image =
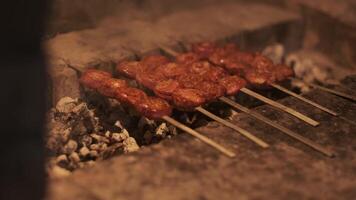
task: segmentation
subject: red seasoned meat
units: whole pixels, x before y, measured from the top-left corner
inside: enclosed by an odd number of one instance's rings
[[[162,81],[156,85],[154,89],[153,90],[156,95],[167,100],[172,100],[172,96],[175,91],[180,88],[178,81],[171,79],[163,81]]]
[[[258,53],[257,54],[256,53],[252,62],[250,62],[250,65],[260,71],[269,72],[271,72],[273,69],[273,62],[268,58]]]
[[[144,101],[140,102],[137,106],[137,111],[143,115],[151,119],[159,119],[163,117],[164,116],[169,116],[171,115],[172,109],[170,105],[164,100],[159,98],[151,97],[147,97]]]
[[[204,79],[204,80],[208,81],[217,82],[221,79],[228,75],[224,69],[220,67],[216,66],[217,67],[212,67],[206,72],[202,75]]]
[[[282,64],[279,64],[274,66],[274,71],[276,78],[277,81],[282,81],[289,77],[292,77],[294,74],[294,72],[292,68]]]
[[[246,64],[253,65],[251,64],[255,58],[255,55],[251,53],[244,52],[238,51],[239,52],[235,52],[230,56],[232,57],[236,60],[233,61],[242,63]]]
[[[192,45],[192,51],[197,54],[201,57],[204,58],[208,58],[208,56],[214,52],[216,48],[216,45],[212,42],[202,42],[200,43],[196,43]]]
[[[139,103],[143,102],[147,99],[147,95],[141,90],[136,88],[126,87],[127,88],[122,88],[118,89],[115,97],[119,102],[131,105],[132,106],[138,105]]]
[[[167,78],[175,78],[187,73],[187,68],[181,65],[182,64],[172,63],[167,63],[169,64],[162,65],[162,66],[158,68],[157,73],[161,73]]]
[[[225,87],[226,93],[228,95],[235,95],[241,88],[245,87],[246,83],[247,82],[243,79],[237,76],[227,76],[223,78],[218,82]]]
[[[239,49],[237,45],[233,43],[229,43],[225,44],[223,48],[225,51],[225,52],[229,54],[229,53],[233,53],[239,51]]]
[[[113,98],[117,96],[116,95],[117,91],[121,88],[123,88],[127,87],[127,85],[126,81],[118,79],[111,78],[107,78],[102,81],[100,87],[98,88],[98,92],[103,95],[109,97]]]
[[[236,60],[238,59],[231,57],[225,60],[225,69],[230,73],[236,75],[243,75],[245,70],[248,68],[251,68],[251,66],[245,63]]]
[[[263,71],[262,70],[260,71],[256,70],[256,68],[252,68],[245,70],[245,74],[244,78],[248,81],[248,83],[253,85],[256,87],[267,86],[271,83],[275,82],[275,77],[272,73]]]
[[[202,75],[210,70],[212,66],[211,65],[209,62],[205,61],[197,61],[199,62],[192,63],[188,65],[187,66],[187,67],[191,73],[198,75]]]
[[[169,59],[161,55],[149,55],[151,56],[147,56],[143,58],[141,62],[143,62],[141,63],[150,67],[154,67],[153,68],[164,64],[169,63]]]
[[[187,53],[179,54],[179,55],[175,57],[175,61],[179,64],[188,64],[196,62],[200,60],[201,59],[200,56],[195,53],[191,52],[189,52]]]
[[[166,79],[162,73],[158,73],[152,72],[148,73],[144,71],[145,72],[141,72],[136,75],[136,81],[147,88],[151,89],[155,87],[158,83]]]
[[[206,101],[203,95],[199,90],[193,89],[178,89],[173,95],[173,102],[175,106],[179,109],[184,110],[188,110],[186,111],[192,110],[196,107],[203,105]]]
[[[199,87],[193,89],[195,89],[200,90],[202,93],[204,97],[207,101],[211,101],[216,99],[219,97],[224,96],[225,92],[225,88],[221,85],[214,83],[213,83],[209,81],[203,81],[199,86]]]
[[[134,61],[123,61],[125,62],[120,62],[116,67],[116,71],[120,74],[124,75],[130,78],[135,78],[136,74],[140,71],[142,70],[142,64],[140,62]]]
[[[210,62],[211,62],[216,65],[221,66],[225,66],[226,64],[226,59],[228,59],[229,55],[225,50],[226,49],[221,48],[217,48],[215,51],[210,54],[208,58]]]
[[[81,77],[79,81],[80,81],[80,83],[91,89],[98,89],[101,85],[101,81],[105,80],[106,79],[111,78],[111,74],[103,71],[92,69],[88,69],[90,70],[85,71]]]
[[[199,88],[199,87],[204,80],[203,77],[195,74],[188,74],[181,76],[176,79],[179,83],[182,88]]]

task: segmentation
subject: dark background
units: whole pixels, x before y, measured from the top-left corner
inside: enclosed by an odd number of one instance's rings
[[[40,43],[44,32],[44,20],[46,17],[46,12],[49,1],[42,0],[28,1],[2,1],[0,16],[1,21],[0,48],[1,54],[0,89],[1,93],[0,104],[0,122],[1,126],[0,151],[0,199],[8,200],[27,199],[42,199],[45,188],[43,141],[43,131],[44,121],[46,76],[45,67],[45,61]]]

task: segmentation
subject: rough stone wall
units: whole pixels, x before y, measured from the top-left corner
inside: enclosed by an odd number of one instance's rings
[[[255,2],[279,6],[286,6],[286,0],[207,0],[77,0],[73,1],[67,0],[53,0],[52,9],[52,15],[48,23],[49,27],[48,31],[50,35],[88,28],[94,27],[99,21],[108,16],[113,15],[117,15],[123,18],[130,16],[137,11],[141,11],[144,13],[150,13],[150,17],[157,19],[169,13],[176,12],[181,10],[192,9],[213,4],[219,5],[219,4],[228,2],[257,3]]]

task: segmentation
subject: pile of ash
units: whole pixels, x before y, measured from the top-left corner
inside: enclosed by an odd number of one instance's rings
[[[120,117],[120,111],[111,104],[104,105],[104,110],[96,106],[92,109],[90,104],[81,100],[64,97],[57,104],[57,105],[48,112],[47,121],[47,132],[45,141],[46,151],[48,155],[47,170],[49,177],[53,178],[67,176],[73,171],[80,168],[93,165],[96,161],[106,159],[116,155],[132,152],[139,150],[139,145],[149,145],[169,136],[176,134],[176,130],[164,123],[160,123],[143,118],[140,118],[133,123],[134,130],[127,125],[127,120],[136,119],[127,113]]]

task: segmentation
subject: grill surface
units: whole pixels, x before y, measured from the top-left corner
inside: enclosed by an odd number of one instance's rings
[[[61,180],[52,180],[48,199],[185,199],[256,199],[268,197],[274,199],[353,199],[356,195],[355,187],[356,183],[356,128],[341,119],[333,117],[296,99],[290,97],[281,100],[282,103],[296,109],[321,122],[320,127],[314,128],[286,114],[275,110],[267,105],[257,107],[256,111],[309,138],[328,148],[335,150],[338,155],[334,158],[328,158],[301,144],[285,136],[276,130],[243,114],[237,114],[233,122],[245,128],[272,145],[270,149],[263,150],[251,142],[230,130],[214,122],[197,130],[236,152],[237,157],[233,159],[227,158],[200,142],[185,134],[180,135],[170,140],[166,140],[159,144],[144,148],[139,152],[115,158],[101,163],[91,168],[76,172],[71,177]],[[314,89],[307,97],[340,113],[349,119],[355,121],[356,117],[356,105],[346,100]],[[349,88],[356,88],[356,75],[345,79],[344,84]]]

